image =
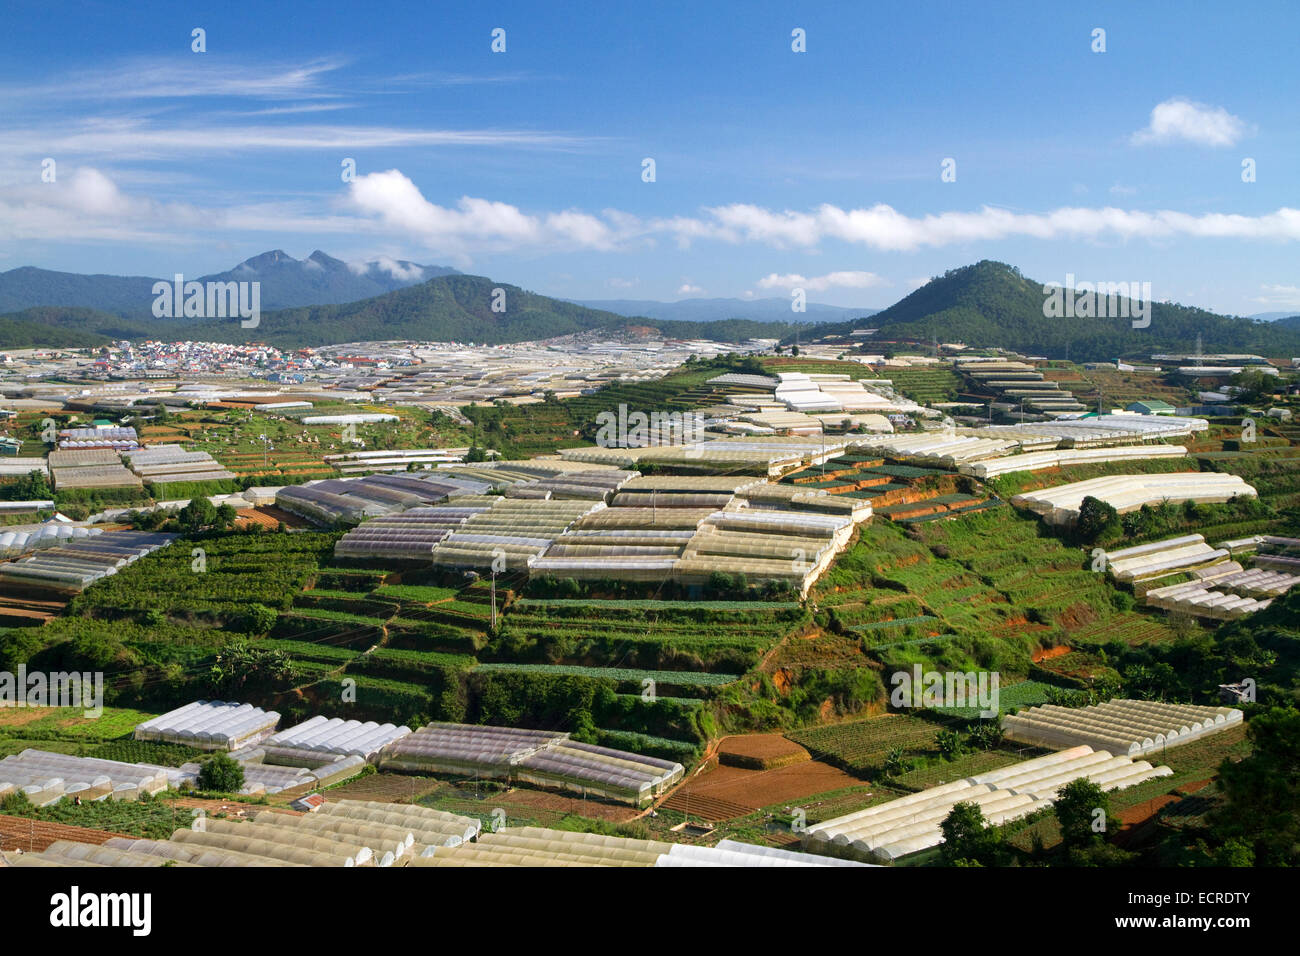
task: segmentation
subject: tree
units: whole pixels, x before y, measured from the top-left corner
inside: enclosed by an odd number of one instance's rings
[[[1227,798],[1227,806],[1210,814],[1212,834],[1224,841],[1224,851],[1235,841],[1251,848],[1258,866],[1293,866],[1300,863],[1300,711],[1275,707],[1251,717],[1246,730],[1254,748],[1250,755],[1236,762],[1226,761],[1219,767],[1219,785]]]
[[[219,752],[202,762],[198,778],[198,787],[204,791],[227,793],[237,793],[244,786],[245,776],[243,766],[225,753]]]
[[[217,520],[217,509],[206,497],[194,497],[180,512],[178,518],[182,530],[188,533],[197,533],[214,525]]]
[[[1238,389],[1237,397],[1247,404],[1255,404],[1271,397],[1278,386],[1279,380],[1277,376],[1268,374],[1258,369],[1246,369],[1230,378],[1231,385]]]
[[[1054,810],[1061,828],[1063,841],[1067,847],[1080,848],[1102,841],[1109,825],[1109,798],[1101,786],[1085,778],[1077,778],[1061,788],[1054,803]]]
[[[215,515],[215,526],[222,530],[233,528],[238,518],[237,510],[230,503],[225,503],[216,508]]]
[[[1076,535],[1084,544],[1093,544],[1116,536],[1121,530],[1121,523],[1116,509],[1107,503],[1091,496],[1085,496],[1081,503],[1076,528]]]
[[[4,487],[4,499],[9,500],[22,501],[45,500],[53,500],[54,492],[45,474],[38,470],[34,470],[19,478]]]
[[[244,619],[243,630],[250,634],[264,634],[270,631],[278,619],[278,614],[275,610],[260,603],[253,603],[248,606]]]
[[[1001,833],[999,829],[988,825],[979,806],[970,802],[960,802],[955,805],[941,824],[943,839],[940,849],[940,857],[947,866],[970,862],[986,865],[994,862],[1001,845]]]

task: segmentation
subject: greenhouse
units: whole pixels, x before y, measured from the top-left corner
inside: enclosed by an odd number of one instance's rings
[[[145,555],[169,544],[179,536],[172,534],[125,531],[97,532],[68,525],[49,525],[50,531],[41,530],[22,540],[16,535],[9,543],[10,548],[42,549],[31,556],[0,564],[0,587],[7,591],[48,590],[63,594],[76,593]],[[5,539],[0,536],[0,548]]]
[[[802,840],[805,849],[832,857],[886,863],[942,843],[941,824],[958,802],[978,805],[988,823],[994,826],[1020,818],[1050,806],[1062,787],[1073,780],[1085,778],[1108,790],[1127,788],[1152,778],[1172,775],[1172,770],[1081,745],[982,774],[947,783],[809,826]]]
[[[678,763],[573,741],[566,734],[480,725],[438,724],[431,724],[386,746],[380,757],[380,769],[428,773],[435,772],[500,779],[565,790],[641,806],[651,801],[683,776],[684,768]]]
[[[123,459],[133,472],[143,479],[155,483],[207,481],[232,479],[236,477],[206,452],[188,451],[178,445],[153,445],[147,448],[133,450],[123,455]]]
[[[1271,598],[1260,599],[1252,596],[1245,596],[1212,586],[1218,582],[1193,581],[1153,589],[1146,592],[1145,602],[1148,606],[1185,615],[1217,621],[1234,620],[1266,609],[1272,602]]]
[[[1075,465],[1108,463],[1121,461],[1184,457],[1187,453],[1185,446],[1157,444],[1113,447],[1064,449],[1017,454],[960,464],[958,472],[985,479],[1016,472],[1030,472]]]
[[[58,434],[58,449],[106,448],[116,450],[128,450],[138,447],[138,436],[134,427],[76,428],[60,430]]]
[[[604,503],[580,500],[499,499],[492,507],[469,517],[455,530],[434,547],[430,558],[435,565],[482,570],[514,570],[525,569],[577,520],[595,509],[605,509]]]
[[[1194,534],[1118,550],[1106,552],[1106,567],[1117,580],[1127,582],[1151,579],[1222,563],[1229,555],[1228,550],[1209,547],[1202,535]]]
[[[1053,421],[984,426],[956,429],[957,434],[1016,441],[1022,451],[1052,448],[1076,448],[1131,444],[1149,441],[1186,438],[1208,429],[1210,424],[1204,419],[1173,416],[1149,416],[1133,414],[1108,414]]]
[[[51,479],[56,490],[119,487],[144,487],[141,479],[132,473],[123,465],[118,452],[111,448],[86,448],[50,451],[48,461]]]
[[[31,802],[38,806],[78,797],[84,801],[97,800],[136,800],[143,794],[152,795],[168,788],[180,776],[167,768],[28,749],[0,760],[0,790],[5,785],[23,791]]]
[[[1152,701],[1118,699],[1082,708],[1068,708],[1052,705],[1032,707],[1003,718],[1002,727],[1008,739],[1043,747],[1063,747],[1085,745],[1119,755],[1138,756],[1182,744],[1241,722],[1243,717],[1241,710],[1225,707],[1176,704]]]
[[[272,748],[303,751],[329,757],[357,756],[373,763],[382,747],[410,733],[410,728],[389,723],[379,724],[372,721],[365,722],[324,717],[318,715],[302,723],[272,735],[263,742],[268,751]]]
[[[318,817],[335,821],[384,826],[406,831],[411,840],[410,846],[414,855],[424,855],[426,848],[467,843],[479,837],[482,825],[478,819],[412,804],[399,804],[347,799],[342,799],[325,803],[318,812]]]
[[[134,740],[177,743],[208,750],[237,750],[262,740],[273,733],[281,715],[274,711],[265,711],[251,705],[231,702],[198,700],[135,726]]]
[[[494,832],[484,832],[476,842],[436,849],[431,855],[412,859],[409,865],[423,867],[475,867],[516,866],[551,867],[598,867],[789,866],[831,866],[860,865],[854,862],[724,840],[715,847],[697,846],[531,826],[502,828]]]
[[[966,436],[951,432],[932,431],[915,434],[878,435],[853,438],[849,447],[852,451],[869,453],[897,459],[949,468],[953,468],[965,463],[1002,456],[1015,449],[1015,444],[1007,440]]]
[[[1144,505],[1171,502],[1223,503],[1240,497],[1256,497],[1256,490],[1237,475],[1220,473],[1180,472],[1167,474],[1106,476],[1016,495],[1011,500],[1013,504],[1040,514],[1049,525],[1071,525],[1077,520],[1080,506],[1085,497],[1094,497],[1114,507],[1121,514],[1137,510]]]

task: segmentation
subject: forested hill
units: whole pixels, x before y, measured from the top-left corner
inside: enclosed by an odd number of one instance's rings
[[[1300,324],[1287,320],[1271,323],[1220,315],[1200,309],[1156,301],[1151,306],[1149,327],[1135,329],[1130,318],[1049,318],[1044,316],[1045,282],[1025,277],[1012,265],[986,260],[973,265],[951,270],[870,318],[868,326],[881,329],[879,338],[963,343],[974,346],[1011,348],[1025,353],[1046,355],[1081,360],[1100,360],[1147,355],[1153,352],[1192,350],[1199,334],[1205,351],[1249,352],[1277,356],[1300,355]],[[820,324],[804,335],[846,334],[864,322]],[[1125,277],[1109,277],[1104,281],[1122,281]],[[1063,283],[1064,276],[1050,280]],[[1127,277],[1132,284],[1139,276]],[[1151,291],[1159,299],[1159,288]],[[1078,276],[1089,281],[1096,277]]]

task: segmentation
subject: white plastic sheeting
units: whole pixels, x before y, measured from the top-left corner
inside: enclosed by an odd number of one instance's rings
[[[384,746],[410,733],[410,727],[370,721],[345,720],[340,718],[328,718],[318,715],[302,723],[272,735],[265,740],[265,746],[307,751],[321,754],[341,756],[358,756],[367,761],[374,761]]]
[[[810,826],[802,842],[807,850],[844,858],[888,862],[942,843],[941,824],[957,803],[977,804],[990,825],[998,825],[1048,807],[1061,788],[1074,779],[1086,778],[1108,790],[1125,788],[1155,777],[1172,775],[1172,770],[1086,746],[1076,746],[1066,750],[932,788]]]
[[[280,718],[279,712],[263,710],[252,705],[232,702],[198,700],[137,725],[134,731],[134,739],[179,743],[208,750],[235,750],[261,740],[273,733]]]
[[[1169,474],[1105,476],[1013,496],[1012,503],[1041,515],[1049,524],[1068,525],[1076,521],[1084,497],[1093,497],[1112,505],[1120,514],[1139,509],[1144,505],[1165,502],[1179,503],[1190,500],[1200,503],[1221,503],[1240,497],[1256,497],[1256,490],[1237,475],[1215,473],[1182,472]]]
[[[1048,705],[1029,708],[1003,718],[1002,727],[1007,737],[1015,741],[1046,747],[1086,745],[1121,755],[1134,756],[1148,754],[1220,731],[1243,721],[1242,711],[1232,708],[1122,699],[1116,699],[1105,703],[1082,708],[1070,708]]]

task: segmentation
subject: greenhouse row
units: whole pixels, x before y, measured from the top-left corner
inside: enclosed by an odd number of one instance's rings
[[[91,534],[77,534],[86,530],[59,525],[57,534],[64,539],[56,545],[49,545],[31,556],[0,564],[0,585],[10,591],[32,589],[54,591],[61,594],[78,593],[91,584],[150,553],[169,544],[179,536],[172,534],[125,531],[114,531]]]
[[[273,733],[280,718],[279,712],[263,710],[252,705],[232,702],[198,700],[139,724],[134,729],[135,740],[176,743],[208,750],[237,750],[259,742]]]
[[[950,432],[933,431],[917,434],[905,434],[873,436],[854,440],[850,449],[907,461],[953,468],[964,463],[1003,456],[1015,449],[1015,443],[1006,440],[965,436]]]
[[[1136,756],[1178,745],[1242,722],[1242,711],[1233,708],[1122,699],[1077,709],[1043,704],[1002,718],[1002,727],[1006,736],[1015,741],[1042,747],[1064,747],[1085,745],[1119,755]]]
[[[386,747],[380,757],[380,769],[419,772],[440,772],[529,783],[643,805],[681,778],[684,771],[681,764],[571,741],[566,734],[496,727],[435,723],[403,737]]]
[[[476,820],[415,806],[343,800],[324,804],[318,813],[300,816],[265,809],[248,821],[207,818],[175,831],[168,840],[111,837],[100,845],[57,840],[42,852],[6,855],[3,863],[19,866],[165,866],[240,867],[257,866],[390,867],[484,867],[507,866],[565,867],[815,867],[872,865],[850,860],[724,840],[714,848],[530,826],[481,831]]]
[[[53,523],[39,525],[34,531],[7,531],[0,535],[0,556],[12,556],[35,550],[56,547],[77,540],[103,534],[102,529]]]
[[[847,444],[842,436],[835,439],[803,438],[753,436],[736,438],[724,437],[682,445],[641,448],[606,448],[598,446],[560,449],[560,457],[566,461],[613,466],[626,469],[636,468],[640,463],[671,466],[703,473],[736,473],[756,475],[779,475],[796,468],[820,463],[842,455]]]
[[[144,487],[141,479],[132,473],[123,465],[118,452],[110,448],[89,448],[50,451],[48,461],[52,481],[56,490],[111,487]]]
[[[1145,596],[1145,603],[1149,606],[1175,613],[1219,621],[1238,619],[1265,609],[1271,604],[1271,598],[1261,599],[1241,595],[1209,586],[1204,582],[1187,582],[1149,590]]]
[[[1255,563],[1257,567],[1300,573],[1300,539],[1276,536],[1258,536],[1255,545],[1256,554]]]
[[[175,769],[26,749],[18,754],[0,759],[0,797],[7,790],[21,790],[33,805],[42,806],[57,802],[64,798],[79,798],[83,801],[100,800],[136,800],[142,794],[154,794],[178,784],[185,776]]]
[[[63,449],[102,448],[121,450],[136,448],[138,444],[138,436],[134,426],[96,428],[88,427],[65,429],[58,431],[58,448]]]
[[[483,867],[506,866],[556,867],[624,867],[755,866],[759,867],[853,865],[850,861],[833,860],[808,854],[724,840],[715,847],[705,847],[528,826],[503,828],[494,832],[484,832],[475,843],[437,849],[430,855],[412,859],[409,865],[423,867]]]
[[[584,501],[517,499],[500,499],[488,509],[470,516],[454,531],[434,547],[431,558],[435,565],[482,570],[523,570],[572,524],[594,508],[605,508],[603,504]]]
[[[1012,504],[1038,513],[1047,523],[1055,525],[1072,525],[1077,519],[1084,497],[1094,497],[1110,505],[1121,514],[1137,510],[1143,506],[1171,502],[1223,503],[1241,497],[1256,497],[1256,490],[1238,475],[1219,473],[1182,472],[1167,474],[1106,476],[1012,496]]]
[[[958,472],[985,479],[1016,472],[1029,472],[1076,465],[1109,463],[1122,461],[1182,457],[1186,455],[1187,449],[1180,445],[1153,444],[1115,447],[1064,449],[1024,453],[960,464]]]
[[[480,495],[491,489],[487,483],[438,471],[416,474],[375,474],[362,477],[329,479],[281,488],[276,494],[276,506],[319,524],[355,524],[369,517],[391,514],[465,495]]]
[[[1226,560],[1230,554],[1228,550],[1209,546],[1202,535],[1194,534],[1108,552],[1106,556],[1107,569],[1117,580],[1126,582],[1146,580],[1215,565]]]
[[[335,555],[340,558],[430,561],[434,547],[472,515],[488,510],[490,503],[462,504],[471,499],[463,498],[457,504],[412,509],[404,512],[373,518],[346,533],[335,545]],[[499,499],[491,498],[488,503]]]
[[[989,825],[999,825],[1050,807],[1062,787],[1076,779],[1085,778],[1107,790],[1123,789],[1153,778],[1173,775],[1171,769],[1081,745],[986,773],[947,783],[810,826],[802,840],[805,849],[830,856],[885,863],[939,845],[943,840],[941,824],[957,803],[972,803],[979,807]]]
[[[155,483],[211,481],[232,479],[236,476],[204,451],[188,451],[177,444],[152,446],[131,451],[122,457],[133,472],[143,479]]]
[[[1054,448],[1076,448],[1131,444],[1150,441],[1186,438],[1209,429],[1209,422],[1200,418],[1130,414],[1102,415],[1042,422],[957,428],[957,433],[974,437],[998,438],[1017,442],[1023,451]]]
[[[321,755],[358,756],[368,761],[373,760],[385,745],[410,733],[410,728],[389,723],[380,724],[372,721],[365,722],[324,717],[318,715],[300,724],[274,734],[264,741],[264,747],[288,750],[299,750]]]

